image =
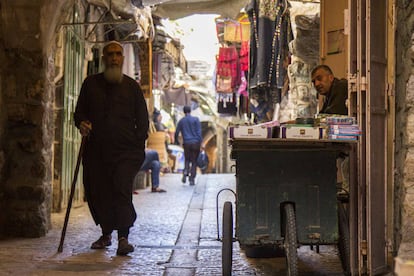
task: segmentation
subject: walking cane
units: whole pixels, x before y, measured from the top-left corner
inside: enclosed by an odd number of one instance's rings
[[[75,188],[77,180],[80,164],[85,143],[86,139],[86,136],[83,136],[81,142],[76,165],[74,175],[73,181],[72,181],[70,194],[65,217],[64,224],[61,235],[60,243],[58,248],[58,252],[62,252],[65,235],[70,213],[72,203],[75,191]]]

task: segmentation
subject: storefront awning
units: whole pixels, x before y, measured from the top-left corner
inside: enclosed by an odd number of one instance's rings
[[[224,17],[229,18],[235,18],[239,13],[250,1],[248,0],[166,0],[162,1],[158,0],[143,0],[142,3],[145,6],[153,6],[155,7],[152,12],[153,14],[163,18],[167,18],[173,20],[189,16],[195,14],[218,14]]]

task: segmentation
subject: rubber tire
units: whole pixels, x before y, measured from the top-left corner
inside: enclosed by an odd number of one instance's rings
[[[224,202],[222,222],[223,227],[222,234],[222,275],[226,276],[230,276],[232,272],[232,261],[233,239],[233,216],[232,203],[228,201]]]
[[[345,275],[350,275],[350,240],[349,225],[348,216],[343,202],[338,202],[338,226],[339,230],[338,249],[340,256],[341,262]]]
[[[287,275],[292,276],[298,276],[298,263],[297,246],[298,248],[297,235],[296,222],[294,209],[293,204],[288,203],[284,205],[284,217],[283,215],[284,220],[283,224],[285,228],[284,245],[286,255]]]

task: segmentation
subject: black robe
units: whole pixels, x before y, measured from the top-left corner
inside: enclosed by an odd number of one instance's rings
[[[87,139],[83,156],[83,165],[85,193],[92,216],[96,224],[100,224],[103,229],[109,230],[124,229],[132,226],[136,218],[136,213],[132,201],[132,186],[134,177],[142,165],[145,155],[145,141],[147,137],[149,121],[146,103],[140,87],[136,81],[124,75],[121,84],[110,84],[104,78],[103,73],[86,77],[82,86],[74,114],[75,125],[79,128],[81,121],[87,120],[92,123],[92,130]]]

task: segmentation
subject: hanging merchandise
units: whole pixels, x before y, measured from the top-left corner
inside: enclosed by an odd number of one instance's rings
[[[280,111],[279,122],[285,122],[293,120],[297,118],[312,118],[317,112],[317,108],[318,102],[315,89],[312,86],[310,77],[312,68],[317,65],[319,57],[319,15],[309,15],[299,14],[294,16],[296,27],[296,38],[289,43],[290,51],[292,54],[291,62],[288,66],[287,77],[288,75],[288,89],[282,92],[282,100],[280,106]]]
[[[217,106],[217,110],[219,114],[232,116],[236,115],[237,111],[237,101],[235,93],[217,93],[216,96]]]
[[[249,99],[247,95],[245,95],[241,94],[240,96],[239,94],[239,106],[238,104],[239,110],[239,115],[242,116],[244,114],[248,114],[249,110]]]
[[[228,42],[235,42],[239,43],[244,41],[248,41],[250,38],[250,23],[248,17],[244,14],[237,20],[227,20],[225,21],[224,30],[224,40]]]
[[[246,9],[251,23],[250,59],[249,74],[249,83],[252,88],[259,86],[273,89],[277,88],[282,89],[286,73],[286,69],[283,65],[283,61],[289,56],[288,44],[293,38],[293,34],[291,29],[290,14],[289,10],[290,6],[287,0],[252,0]]]
[[[241,76],[240,81],[241,79],[240,85],[237,91],[239,95],[246,95],[246,96],[248,95],[247,88],[246,72],[244,71],[241,72]]]
[[[296,35],[295,39],[291,42],[292,54],[300,58],[303,62],[308,64],[312,67],[316,66],[319,61],[319,47],[320,19],[318,14],[313,16],[309,15],[299,15],[295,16],[296,30],[297,35]]]
[[[216,31],[218,42],[221,44],[225,42],[224,40],[224,36],[225,22],[222,18],[219,17],[215,19]]]
[[[271,114],[272,110],[269,99],[268,90],[254,89],[256,90],[252,90],[249,99],[249,108],[250,112],[254,114],[254,123],[262,123],[267,122],[271,120]]]
[[[250,44],[249,46],[249,41],[243,41],[241,44],[240,55],[239,53],[240,61],[240,67],[241,71],[248,71],[249,63],[249,50]]]
[[[266,100],[266,113],[256,109],[254,104],[250,106],[250,111],[264,120],[268,119],[274,121],[278,121],[279,117],[279,108],[281,91],[284,86],[286,75],[287,65],[285,64],[289,59],[289,51],[288,47],[289,43],[293,38],[290,19],[290,3],[286,0],[252,0],[246,8],[246,12],[249,17],[251,29],[251,33],[249,57],[249,73],[248,77],[249,89],[249,100],[252,101],[252,95],[256,93]],[[266,116],[261,116],[254,111],[259,113],[266,114]],[[260,107],[264,104],[260,102]]]
[[[191,103],[191,98],[192,98],[190,93],[187,93],[186,89],[183,85],[179,87],[175,88],[174,87],[163,89],[162,101],[167,104],[170,104],[174,103],[176,105],[181,106],[190,105]]]
[[[247,72],[243,71],[241,71],[241,80],[240,85],[238,89],[237,93],[239,97],[239,114],[241,115],[248,112],[248,105],[249,105],[248,101],[247,81],[246,76]]]
[[[238,54],[236,47],[232,46],[230,47],[220,47],[219,54],[217,62],[216,79],[216,91],[222,93],[232,93],[234,89],[238,86],[240,82],[239,73],[239,66],[240,68]]]
[[[153,70],[153,89],[160,89],[158,90],[166,89],[172,86],[173,82],[174,70],[174,63],[173,59],[169,55],[164,52],[153,52],[152,64]]]
[[[217,77],[216,90],[223,93],[231,93],[232,91],[232,87],[231,83],[232,79],[231,76],[218,75]]]

